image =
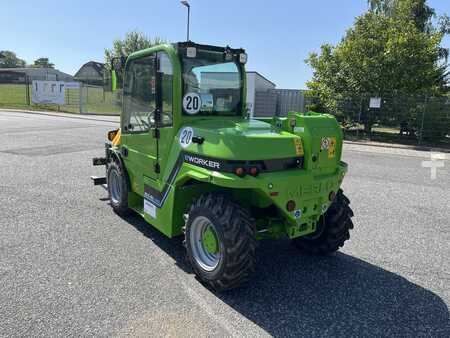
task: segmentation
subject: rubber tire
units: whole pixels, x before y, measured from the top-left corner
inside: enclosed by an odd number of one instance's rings
[[[336,195],[335,199],[326,212],[320,217],[317,230],[313,234],[297,238],[292,240],[294,245],[301,250],[308,253],[326,255],[336,252],[350,237],[350,230],[353,229],[353,223],[351,219],[353,216],[353,212],[349,206],[350,202],[348,198],[344,195],[342,190],[340,189]],[[322,224],[323,228],[319,228]]]
[[[201,196],[191,205],[188,219],[185,230],[185,243],[187,254],[187,258],[191,265],[195,273],[200,280],[217,291],[223,291],[235,288],[249,280],[255,270],[256,262],[256,244],[254,220],[248,211],[224,195],[215,193],[209,193]],[[203,216],[208,218],[214,226],[218,239],[222,255],[217,267],[211,271],[204,270],[196,261],[193,256],[189,238],[192,222],[199,216]]]
[[[119,215],[124,216],[129,214],[130,210],[128,204],[128,192],[129,190],[126,173],[122,166],[115,161],[113,161],[108,164],[107,173],[106,177],[107,177],[108,194],[110,201],[111,206],[115,212]],[[120,198],[118,202],[114,202],[111,196],[109,180],[110,174],[112,171],[116,171],[120,180],[121,190],[121,194]]]

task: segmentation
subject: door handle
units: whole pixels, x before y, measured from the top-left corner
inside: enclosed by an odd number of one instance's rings
[[[205,139],[204,137],[199,136],[195,136],[193,137],[192,138],[192,142],[195,143],[199,144],[199,145],[203,144],[203,143]]]

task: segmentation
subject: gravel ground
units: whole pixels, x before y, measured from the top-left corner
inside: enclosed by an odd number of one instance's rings
[[[79,119],[2,111],[0,115],[0,218],[0,336],[192,336],[323,336],[338,337],[361,336],[450,336],[449,307],[450,300],[450,160],[438,172],[436,180],[430,180],[430,170],[421,166],[421,162],[429,158],[429,152],[346,145],[344,157],[351,167],[343,188],[351,200],[355,214],[352,238],[340,253],[324,258],[300,254],[285,240],[262,242],[258,248],[258,267],[254,280],[247,287],[224,294],[216,294],[203,287],[195,278],[185,261],[180,239],[167,239],[136,216],[123,219],[113,213],[106,200],[106,191],[91,184],[89,176],[102,174],[102,169],[91,167],[91,158],[102,155],[105,132],[117,124],[99,119]]]

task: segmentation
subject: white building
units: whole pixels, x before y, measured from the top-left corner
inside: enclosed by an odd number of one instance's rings
[[[248,71],[246,79],[247,81],[247,94],[246,103],[252,117],[254,113],[265,109],[261,107],[264,103],[261,101],[262,95],[257,94],[261,93],[267,94],[271,90],[275,89],[276,85],[257,72],[252,71]],[[256,99],[258,95],[258,100]],[[275,110],[272,111],[275,113]],[[271,110],[270,108],[267,109]]]

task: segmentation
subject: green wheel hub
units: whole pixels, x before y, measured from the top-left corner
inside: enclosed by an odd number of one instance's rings
[[[219,249],[219,245],[217,237],[215,231],[209,226],[205,231],[203,234],[202,238],[202,242],[204,247],[209,253],[214,254],[218,253]]]
[[[188,231],[188,238],[192,252],[192,257],[203,270],[210,272],[216,269],[222,257],[221,254],[221,249],[216,229],[214,225],[207,217],[200,215],[195,218],[190,225]]]

